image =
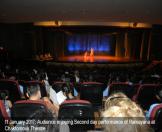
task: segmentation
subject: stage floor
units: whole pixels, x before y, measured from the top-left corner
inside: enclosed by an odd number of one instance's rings
[[[65,57],[61,57],[60,56],[59,61],[74,62],[93,62],[91,63],[96,62],[123,62],[136,61],[134,60],[130,60],[129,58],[121,57],[107,56],[90,56],[92,57],[88,56],[87,57],[81,56],[63,56]]]

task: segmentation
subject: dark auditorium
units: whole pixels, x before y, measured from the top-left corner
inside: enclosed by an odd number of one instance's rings
[[[162,0],[85,0],[1,0],[0,3],[0,132],[162,132]]]

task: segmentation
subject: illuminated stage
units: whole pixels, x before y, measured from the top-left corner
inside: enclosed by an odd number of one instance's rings
[[[59,61],[70,62],[93,62],[91,63],[96,62],[101,62],[99,63],[104,62],[126,62],[133,61],[128,58],[122,57],[108,56],[98,56],[100,55],[95,56],[91,57],[93,56],[89,56],[85,57],[80,55],[81,56],[77,55],[75,57],[75,55],[73,56],[67,56],[61,57],[60,56]]]

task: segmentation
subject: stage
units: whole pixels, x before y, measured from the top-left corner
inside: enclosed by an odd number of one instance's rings
[[[59,61],[66,62],[90,62],[92,63],[97,62],[101,63],[104,62],[102,63],[111,62],[131,62],[136,60],[132,60],[131,58],[131,60],[128,58],[122,57],[108,56],[102,56],[104,55],[100,56],[99,55],[95,56],[86,56],[86,57],[82,55],[83,56],[79,55],[81,56],[77,55],[72,55],[74,56],[67,56],[61,57],[57,60]]]

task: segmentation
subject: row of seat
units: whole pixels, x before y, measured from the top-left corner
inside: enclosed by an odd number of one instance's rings
[[[46,97],[47,96],[47,92],[43,83],[39,81],[19,81],[9,80],[1,79],[0,82],[0,91],[1,93],[5,91],[7,91],[7,92],[9,95],[9,101],[10,99],[12,103],[13,103],[18,100],[21,100],[22,95],[26,96],[27,88],[28,86],[35,85],[39,85],[40,87],[41,95],[42,97]],[[23,93],[21,93],[20,86],[21,84],[23,87]]]
[[[68,100],[61,104],[58,117],[58,120],[62,120],[64,121],[68,120],[69,121],[74,120],[72,121],[76,120],[80,121],[81,119],[82,121],[93,120],[94,122],[94,113],[92,105],[90,102],[83,100]],[[27,120],[30,116],[30,115],[36,111],[43,109],[48,112],[48,110],[45,103],[42,101],[36,101],[25,100],[21,101],[18,101],[14,103],[12,110],[12,119],[15,120]],[[155,123],[156,124],[152,124],[152,128],[153,126],[155,130],[161,130],[162,128],[162,104],[160,104],[158,105],[152,109],[151,113],[151,117],[150,120],[153,121],[154,119]],[[94,124],[90,124],[80,125],[82,124],[70,125],[69,123],[70,130],[94,130]],[[2,101],[0,99],[0,116],[4,117],[5,120],[11,120],[7,115],[7,114],[5,111],[4,105]],[[46,118],[49,120],[49,117]]]
[[[141,105],[141,106],[144,110],[148,110],[151,104],[156,103],[157,100],[156,100],[155,96],[156,92],[158,89],[162,89],[162,85],[158,84],[133,84],[126,82],[117,82],[119,83],[114,83],[110,84],[108,92],[108,95],[110,95],[113,93],[118,92],[122,92],[125,94],[134,101]],[[105,88],[104,84],[103,83],[93,82],[82,82],[84,83],[77,84],[73,86],[80,94],[80,99],[86,100],[90,101],[93,105],[94,107],[101,106],[102,106],[103,92],[103,91]],[[61,87],[65,82],[54,82],[54,85]]]
[[[148,110],[149,106],[155,102],[156,101],[155,96],[157,89],[161,89],[162,87],[162,85],[156,84],[132,84],[125,82],[121,82],[117,83],[112,83],[109,87],[108,93],[109,95],[115,92],[120,92],[118,91],[125,93],[127,96],[141,105],[143,109]],[[104,88],[105,90],[105,86],[103,83],[93,82],[82,82],[84,83],[74,85],[72,84],[71,83],[72,90],[75,88],[80,94],[80,99],[86,100],[90,101],[93,105],[95,107],[102,106],[103,92]],[[39,81],[22,81],[4,80],[0,80],[0,92],[7,91],[9,94],[9,100],[13,101],[12,102],[12,103],[18,100],[21,100],[21,94],[19,85],[22,85],[23,87],[23,91],[25,96],[26,95],[27,87],[31,85],[36,85],[37,83],[40,87],[41,93],[42,98],[47,96],[47,92],[45,87],[43,83]],[[58,86],[60,87],[60,91],[64,83],[66,82],[54,82],[54,89]]]
[[[154,100],[154,95],[157,89],[161,89],[162,87],[162,85],[154,84],[132,84],[125,82],[121,82],[117,83],[112,83],[109,87],[109,95],[115,92],[119,92],[118,91],[125,93],[129,98],[133,99],[133,100],[146,105],[145,98],[147,98],[147,101],[148,105],[149,105],[154,102],[150,102],[152,100]],[[25,95],[27,87],[31,85],[36,85],[37,83],[40,87],[42,97],[43,97],[47,96],[47,92],[45,87],[43,83],[39,81],[22,81],[4,80],[0,80],[0,92],[7,91],[8,91],[9,95],[9,99],[13,102],[14,102],[21,99],[21,94],[19,85],[22,85],[24,94]],[[75,85],[71,84],[72,90],[75,86],[75,88],[80,94],[81,99],[88,100],[91,102],[95,101],[94,100],[93,98],[95,95],[95,100],[96,98],[101,101],[91,103],[94,104],[102,104],[102,93],[105,88],[105,87],[103,83],[93,82],[83,82],[83,83]],[[55,86],[60,86],[62,87],[65,82],[54,82]],[[148,107],[148,106],[144,107],[147,109]],[[149,98],[150,100],[149,102],[148,100]]]
[[[88,120],[94,120],[94,113],[93,108],[90,102],[83,100],[68,100],[66,101],[60,105],[58,120],[62,121],[79,120],[77,121],[83,120],[87,121]],[[0,116],[2,116],[3,117],[3,124],[1,121],[1,128],[5,129],[2,127],[4,127],[2,124],[8,125],[4,122],[6,120],[8,120],[8,122],[11,120],[17,121],[20,120],[25,120],[29,119],[33,112],[34,113],[42,109],[48,113],[49,112],[47,107],[44,101],[25,100],[17,101],[14,104],[11,113],[11,118],[7,116],[7,113],[5,112],[5,108],[2,100],[0,100]],[[75,125],[69,124],[70,130],[93,130],[94,128],[94,124],[89,124],[83,125],[79,124]],[[49,116],[45,118],[48,120],[50,120]],[[39,118],[42,119],[42,117]]]
[[[66,117],[71,118],[75,116],[80,117],[92,117],[93,119],[93,116],[89,116],[94,112],[94,107],[103,105],[102,104],[102,98],[103,86],[105,86],[101,83],[95,82],[85,82],[80,84],[79,85],[78,92],[80,92],[80,99],[88,100],[89,102],[85,101],[75,100],[69,100],[64,102],[60,107],[59,115],[59,119],[66,119]],[[116,92],[120,92],[119,91],[124,93],[133,100],[140,104],[145,110],[148,109],[149,106],[154,103],[154,99],[155,93],[157,89],[161,88],[161,85],[155,84],[133,84],[135,85],[128,83],[112,83],[109,87],[109,94]],[[31,109],[38,105],[41,108],[45,108],[45,105],[41,102],[35,102],[24,100],[26,101],[19,101],[17,100],[21,100],[21,95],[20,91],[19,84],[23,85],[24,88],[29,85],[33,85],[38,84],[41,86],[41,92],[42,96],[46,96],[47,93],[44,86],[42,82],[36,81],[18,81],[20,82],[9,80],[0,80],[0,92],[2,92],[5,90],[9,91],[9,98],[14,104],[12,113],[14,113],[14,109],[15,111],[16,109],[18,114],[21,114],[20,110],[23,110],[22,114],[24,117],[24,112],[26,108],[24,109],[17,107],[20,106],[31,107]],[[155,107],[155,110],[151,116],[155,118],[158,117],[158,121],[159,119],[159,115],[161,116],[161,105],[157,107]],[[6,114],[4,105],[2,100],[0,104],[1,108],[1,112],[0,116],[4,119],[8,119],[9,118]],[[64,83],[66,82],[54,82],[54,84],[59,84],[59,85]],[[17,117],[19,116],[12,114],[12,118]],[[154,113],[157,113],[155,112],[156,110],[159,114],[160,113],[158,116]],[[79,84],[73,85],[73,87],[75,87]],[[88,111],[91,113],[86,113]],[[31,112],[28,113],[31,114]],[[35,105],[30,105],[33,104]],[[41,106],[43,105],[44,107]]]
[[[111,94],[115,92],[122,92],[124,93],[130,98],[134,101],[138,103],[144,110],[148,110],[151,104],[157,103],[157,100],[155,96],[156,96],[156,92],[160,89],[162,89],[162,85],[160,84],[137,84],[121,83],[112,83],[110,86],[109,90],[109,94]]]

